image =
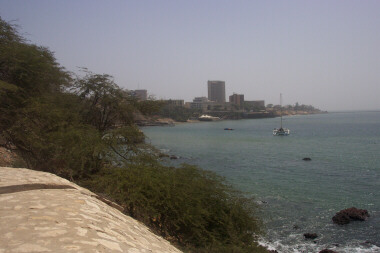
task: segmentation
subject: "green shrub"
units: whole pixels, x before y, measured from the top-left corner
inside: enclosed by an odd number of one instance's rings
[[[127,214],[142,221],[158,233],[168,239],[185,248],[190,252],[257,252],[251,250],[259,250],[254,241],[254,236],[261,231],[258,221],[254,218],[255,206],[252,200],[243,197],[241,193],[237,192],[227,185],[223,179],[214,173],[203,170],[193,166],[185,165],[179,168],[167,167],[157,163],[148,165],[134,165],[124,168],[111,168],[102,170],[99,174],[93,176],[91,180],[84,181],[83,185],[94,191],[104,193],[124,207]]]
[[[182,106],[166,105],[162,107],[158,113],[159,116],[163,117],[167,117],[172,119],[178,122],[185,122],[190,118],[194,116],[198,116],[201,112],[200,110],[196,109],[192,109],[186,108]]]
[[[99,159],[101,152],[105,149],[105,145],[101,142],[101,136],[97,130],[90,126],[81,123],[79,116],[72,107],[75,105],[70,95],[61,95],[57,96],[41,97],[33,99],[29,99],[27,105],[23,108],[18,110],[12,123],[4,133],[5,137],[10,140],[29,167],[37,170],[48,171],[67,178],[75,178],[94,173],[101,165]]]

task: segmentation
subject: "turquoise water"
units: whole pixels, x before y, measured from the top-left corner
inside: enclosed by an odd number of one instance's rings
[[[314,115],[284,117],[284,126],[291,130],[291,136],[272,136],[272,129],[278,127],[279,119],[262,119],[195,123],[178,125],[174,127],[151,127],[142,129],[152,144],[166,152],[181,157],[173,163],[190,163],[215,172],[223,176],[237,188],[256,198],[260,206],[260,214],[267,231],[261,241],[265,245],[276,248],[280,252],[315,252],[326,247],[342,252],[380,252],[380,112],[357,112],[353,113],[334,113]],[[371,216],[366,222],[353,222],[344,226],[333,225],[331,218],[338,211],[352,206],[368,210]],[[320,236],[315,241],[308,241],[303,238],[303,233],[316,233]],[[302,161],[303,157],[310,157],[312,161]],[[236,129],[233,131],[223,131],[226,127]]]

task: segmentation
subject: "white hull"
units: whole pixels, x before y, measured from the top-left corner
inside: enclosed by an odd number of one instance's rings
[[[273,131],[273,135],[278,136],[286,136],[290,134],[290,130],[286,128],[282,128],[284,129],[274,129]]]
[[[198,120],[203,121],[217,121],[221,119],[219,117],[215,117],[207,115],[203,115],[199,117]]]

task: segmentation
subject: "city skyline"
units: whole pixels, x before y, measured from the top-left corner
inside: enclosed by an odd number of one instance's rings
[[[268,103],[278,104],[279,92],[284,94],[284,104],[310,104],[322,110],[379,110],[380,78],[380,33],[379,1],[329,1],[307,2],[298,0],[282,2],[260,1],[203,1],[179,2],[166,0],[160,1],[118,1],[106,2],[82,0],[78,1],[16,1],[0,0],[0,14],[2,18],[20,26],[21,34],[32,43],[47,47],[54,52],[58,62],[69,71],[79,73],[78,67],[86,67],[94,73],[106,73],[112,75],[119,86],[132,90],[145,89],[159,99],[183,99],[190,102],[194,97],[207,96],[207,90],[204,85],[207,80],[224,80],[226,84],[226,94],[244,94],[247,100],[264,100]]]

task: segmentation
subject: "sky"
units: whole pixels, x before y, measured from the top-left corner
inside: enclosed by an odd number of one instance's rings
[[[137,0],[133,1],[119,0],[0,0],[0,16],[5,20],[20,26],[20,32],[32,43],[45,46],[55,53],[58,62],[69,71],[79,74],[79,67],[85,67],[95,73],[112,75],[119,86],[128,89],[146,89],[158,99],[183,99],[190,102],[194,97],[207,96],[207,80],[222,80],[226,82],[226,97],[234,93],[244,94],[246,100],[265,100],[266,104],[279,104],[279,94],[283,93],[283,104],[309,104],[323,110],[380,110],[380,1],[325,0],[315,1],[230,0]]]

